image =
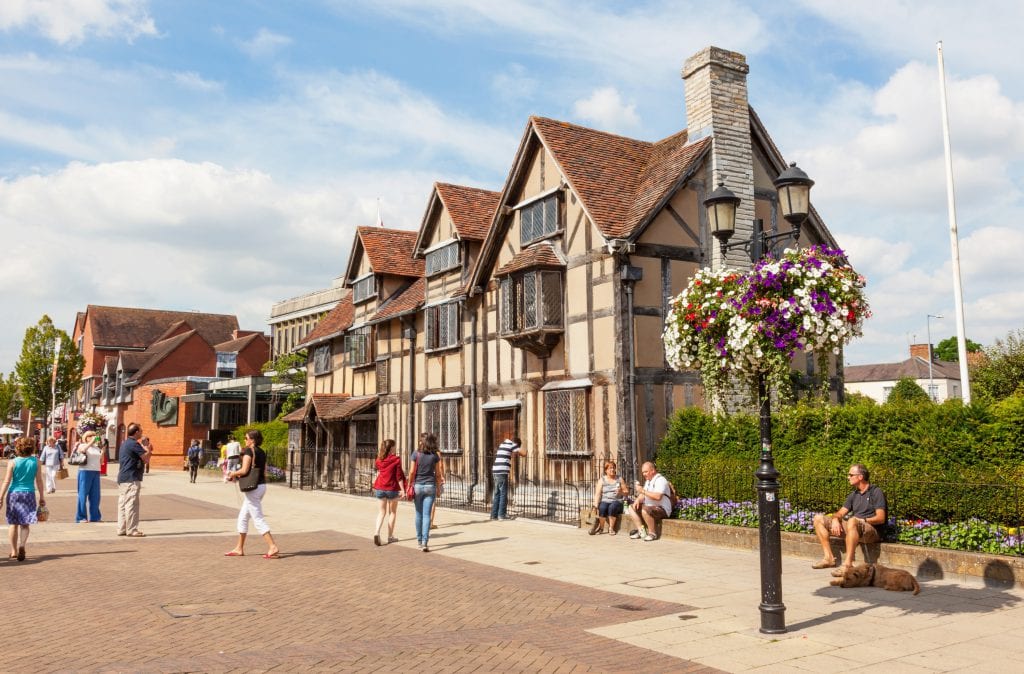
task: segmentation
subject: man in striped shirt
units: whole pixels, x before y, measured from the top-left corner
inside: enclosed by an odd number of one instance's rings
[[[490,520],[507,520],[507,505],[509,478],[513,455],[526,456],[526,450],[522,448],[520,438],[516,437],[512,439],[506,438],[498,445],[492,470],[493,486],[492,505]]]

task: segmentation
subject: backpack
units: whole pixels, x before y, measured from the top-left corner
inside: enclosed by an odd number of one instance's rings
[[[202,452],[202,447],[197,445],[198,446],[191,446],[188,451],[188,458],[190,462],[194,463],[198,463],[200,460]]]

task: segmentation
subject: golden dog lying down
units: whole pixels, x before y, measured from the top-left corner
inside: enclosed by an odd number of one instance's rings
[[[885,567],[877,564],[862,564],[846,569],[842,575],[831,581],[830,585],[847,588],[854,587],[874,586],[893,591],[912,591],[916,596],[920,591],[920,587],[914,576],[907,571]]]

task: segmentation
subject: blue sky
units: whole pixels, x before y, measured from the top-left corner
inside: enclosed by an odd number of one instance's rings
[[[748,59],[750,100],[788,160],[797,162],[817,181],[811,199],[857,268],[867,276],[875,316],[846,355],[850,364],[902,360],[911,341],[925,342],[926,314],[943,314],[931,322],[933,342],[955,333],[935,43],[944,39],[953,143],[968,337],[986,344],[1024,326],[1023,228],[1024,52],[1015,33],[1024,20],[1019,3],[991,1],[982,12],[959,3],[799,1],[779,7],[753,2],[564,2],[456,0],[307,1],[55,0],[0,5],[0,223],[5,253],[0,275],[6,329],[0,335],[0,372],[13,368],[25,329],[45,313],[66,330],[87,303],[235,313],[246,329],[263,328],[272,302],[328,286],[343,271],[354,227],[374,223],[379,198],[387,226],[417,228],[434,180],[500,189],[529,114],[548,116],[652,141],[686,127],[680,71],[684,59],[710,43],[744,53]]]

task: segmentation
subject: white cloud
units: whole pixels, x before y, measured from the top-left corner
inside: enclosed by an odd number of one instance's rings
[[[0,4],[0,30],[29,29],[37,31],[47,38],[61,45],[77,45],[91,35],[102,38],[119,37],[131,41],[140,36],[155,36],[157,32],[153,19],[148,15],[148,0],[9,0]]]
[[[516,63],[511,63],[502,71],[496,74],[492,80],[491,87],[501,100],[521,102],[532,98],[538,87],[538,80],[531,76],[523,65]]]
[[[576,116],[593,123],[599,129],[620,133],[624,133],[639,127],[640,120],[636,112],[636,104],[624,102],[621,95],[615,87],[602,87],[592,92],[588,98],[577,100],[574,104],[574,112]]]
[[[292,43],[292,39],[287,36],[275,33],[266,28],[261,28],[251,40],[239,42],[239,47],[252,58],[258,58],[270,56],[277,52],[280,49]]]
[[[172,77],[175,82],[184,88],[204,92],[218,92],[223,90],[223,85],[222,83],[204,79],[200,74],[192,71],[186,72],[177,72],[172,74]]]

